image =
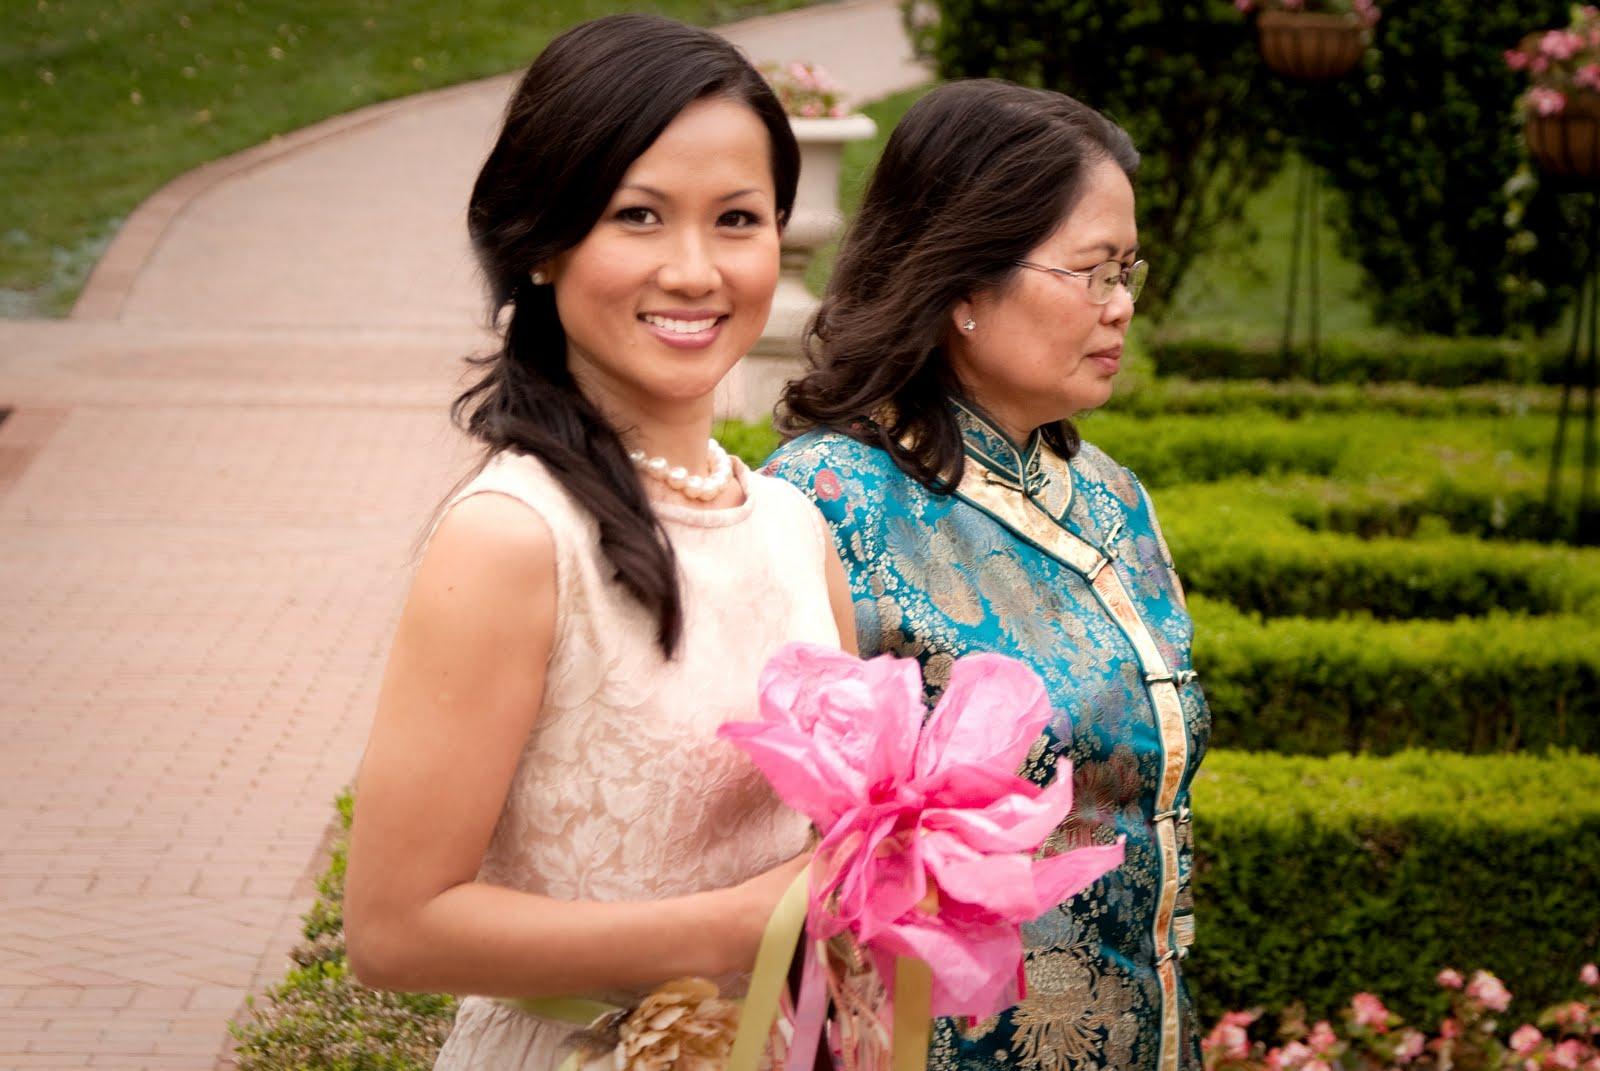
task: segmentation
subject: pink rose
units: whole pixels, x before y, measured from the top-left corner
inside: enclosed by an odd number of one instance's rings
[[[1234,4],[1237,10],[1241,12],[1248,13],[1255,9],[1255,0],[1234,0]]]
[[[1527,1056],[1536,1049],[1545,1040],[1542,1032],[1536,1027],[1530,1024],[1524,1024],[1513,1033],[1509,1040],[1511,1050],[1520,1056]]]
[[[1285,1071],[1295,1071],[1304,1067],[1313,1055],[1312,1050],[1302,1043],[1297,1041],[1288,1043],[1279,1050],[1280,1060],[1279,1066]]]
[[[1540,53],[1556,61],[1565,61],[1580,51],[1584,43],[1580,36],[1568,30],[1550,30],[1543,34],[1539,42]]]
[[[1352,997],[1351,1005],[1355,1022],[1362,1026],[1369,1028],[1381,1033],[1387,1031],[1388,1027],[1389,1012],[1380,999],[1371,993],[1361,992]]]
[[[1395,1050],[1395,1058],[1398,1063],[1403,1064],[1409,1063],[1423,1053],[1425,1046],[1425,1038],[1423,1034],[1415,1030],[1408,1029],[1402,1035],[1400,1041]]]
[[[1580,969],[1579,978],[1583,984],[1591,987],[1600,986],[1600,967],[1593,963],[1587,963]]]
[[[1586,1004],[1580,1001],[1572,1001],[1561,1006],[1556,1009],[1553,1016],[1555,1024],[1563,1026],[1579,1026],[1586,1025],[1588,1018],[1589,1010]]]
[[[1588,1054],[1583,1043],[1576,1039],[1567,1039],[1557,1044],[1546,1062],[1551,1066],[1567,1071],[1576,1071],[1580,1066]]]
[[[1231,1060],[1243,1060],[1249,1056],[1250,1043],[1247,1031],[1242,1027],[1231,1024],[1222,1024],[1217,1031],[1217,1042],[1225,1057]]]
[[[1527,69],[1530,60],[1527,54],[1519,50],[1513,49],[1505,52],[1504,57],[1508,67],[1514,70],[1521,71]]]
[[[1463,979],[1459,972],[1449,968],[1440,971],[1436,977],[1437,984],[1444,988],[1455,989],[1461,989],[1463,985]]]
[[[836,103],[829,111],[830,117],[839,118],[846,117],[849,113],[848,107],[842,103]]]
[[[1445,1041],[1452,1040],[1460,1036],[1461,1030],[1458,1022],[1453,1018],[1447,1017],[1440,1022],[1439,1029],[1439,1038]]]
[[[1574,76],[1574,82],[1577,86],[1594,90],[1600,90],[1600,63],[1590,63],[1580,68]]]
[[[1480,970],[1475,972],[1465,991],[1467,997],[1490,1011],[1503,1012],[1511,1001],[1512,995],[1495,975],[1486,971]]]
[[[1298,11],[1303,9],[1304,5],[1304,0],[1281,0],[1284,10],[1291,11]]]
[[[1540,116],[1549,116],[1561,113],[1565,108],[1567,102],[1564,94],[1557,90],[1541,87],[1537,87],[1529,90],[1528,95],[1528,102],[1535,113]]]
[[[1338,1039],[1327,1020],[1321,1020],[1316,1023],[1307,1039],[1307,1043],[1319,1055],[1325,1054],[1337,1044]]]

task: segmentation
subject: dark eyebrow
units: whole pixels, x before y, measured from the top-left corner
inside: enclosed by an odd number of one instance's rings
[[[663,201],[671,200],[666,193],[660,190],[646,185],[635,183],[626,183],[618,188],[636,190]],[[735,191],[718,198],[719,203],[730,201],[749,194],[758,194],[762,192],[759,188],[752,187]]]

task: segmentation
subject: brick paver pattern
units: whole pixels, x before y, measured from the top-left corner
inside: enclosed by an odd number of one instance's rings
[[[418,156],[417,147],[488,137],[510,82],[498,79],[309,132],[210,172],[222,179],[175,183],[132,217],[70,321],[0,323],[0,526],[0,1068],[210,1069],[230,1063],[227,1027],[246,997],[281,978],[320,870],[336,793],[354,778],[387,646],[427,519],[473,456],[445,419],[467,353],[484,345],[459,217],[484,144]],[[868,100],[925,78],[907,59],[895,0],[855,1],[728,28],[757,60],[820,60]]]

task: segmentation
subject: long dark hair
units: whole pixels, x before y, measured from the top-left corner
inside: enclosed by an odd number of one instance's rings
[[[961,435],[948,401],[966,397],[944,353],[950,310],[958,300],[1008,285],[1022,260],[1059,225],[1081,196],[1085,171],[1109,158],[1132,178],[1140,159],[1127,133],[1090,107],[1059,93],[993,80],[967,80],[942,85],[913,104],[890,137],[840,252],[824,299],[806,334],[807,374],[787,385],[779,405],[779,429],[789,435],[824,426],[884,448],[902,470],[937,493],[948,493],[959,480],[963,469]],[[1080,446],[1075,428],[1064,420],[1043,430],[1051,447],[1070,458]]]
[[[721,95],[748,105],[769,131],[778,220],[786,220],[792,207],[799,168],[799,151],[782,107],[762,77],[730,43],[708,31],[656,16],[629,14],[598,18],[558,36],[531,65],[510,101],[500,135],[478,177],[467,209],[470,236],[489,291],[491,316],[505,327],[499,351],[475,360],[484,375],[451,406],[457,424],[486,445],[486,457],[508,448],[536,456],[598,523],[600,545],[621,583],[656,617],[658,642],[667,656],[675,652],[683,624],[674,553],[616,431],[579,390],[566,364],[566,338],[551,286],[532,286],[530,271],[580,242],[596,224],[626,171],[688,104]]]

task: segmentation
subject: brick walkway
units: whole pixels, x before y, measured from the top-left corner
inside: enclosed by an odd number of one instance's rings
[[[367,729],[379,675],[421,525],[470,458],[444,417],[465,354],[484,343],[471,324],[479,308],[459,223],[469,183],[508,86],[500,78],[343,117],[185,176],[136,212],[102,262],[71,321],[0,323],[0,492],[0,916],[0,1067],[208,1069],[229,1064],[226,1026],[247,995],[280,978],[322,862],[335,793],[352,778]],[[758,59],[816,59],[868,99],[924,79],[904,54],[894,0],[859,0],[727,28]]]

